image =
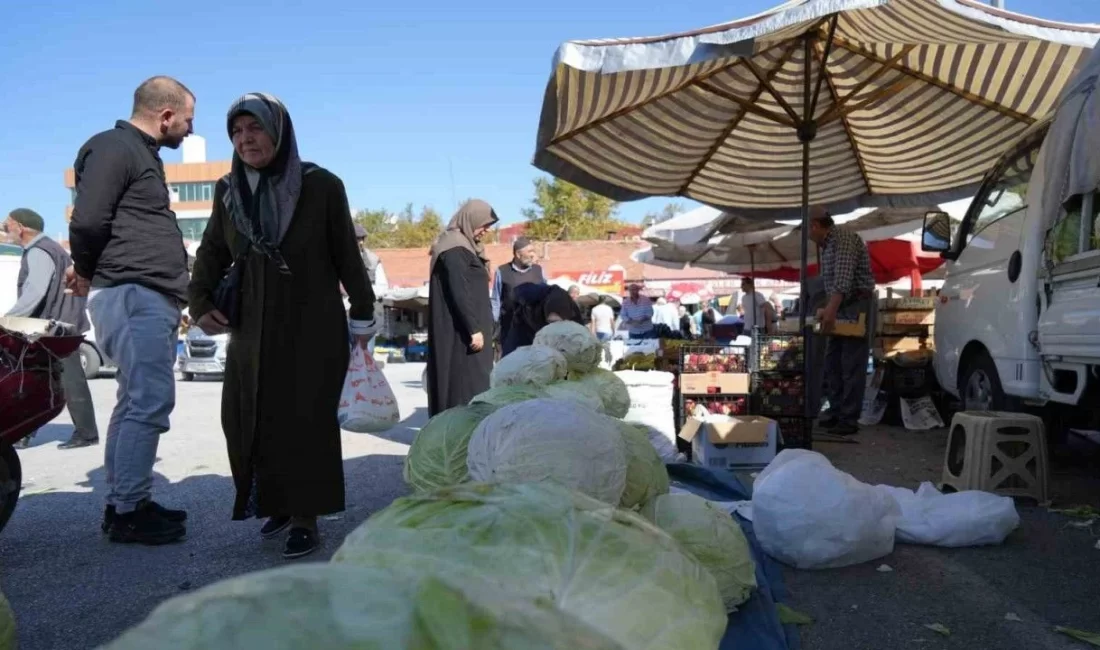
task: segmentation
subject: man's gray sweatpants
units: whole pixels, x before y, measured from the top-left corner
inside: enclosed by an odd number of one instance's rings
[[[152,474],[160,435],[169,429],[169,417],[175,405],[175,366],[178,329],[182,314],[174,299],[141,285],[127,284],[95,290],[88,302],[89,315],[95,330],[96,339],[104,352],[117,366],[117,403],[110,420],[105,448],[105,466],[109,491],[106,501],[121,513],[132,512],[142,500],[151,498]]]
[[[62,368],[61,381],[65,395],[67,408],[74,425],[73,439],[93,440],[98,439],[99,435],[92,398],[85,374],[81,364],[79,351],[62,360]]]

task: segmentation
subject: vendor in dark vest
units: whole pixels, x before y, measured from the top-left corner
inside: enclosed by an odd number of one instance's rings
[[[517,287],[524,284],[546,284],[542,267],[534,263],[536,258],[534,245],[525,237],[520,236],[513,242],[513,260],[497,268],[494,278],[491,298],[494,320],[497,325],[498,333],[497,339],[502,343],[508,340],[508,332],[513,318],[515,307],[514,291]]]
[[[70,256],[60,244],[44,235],[44,219],[32,210],[21,208],[11,212],[3,223],[3,229],[13,241],[24,249],[17,283],[17,303],[7,312],[7,316],[54,320],[71,324],[80,335],[91,329],[86,314],[86,298],[79,298],[65,292],[65,272],[72,264]],[[60,445],[60,449],[69,449],[98,444],[99,438],[91,395],[78,352],[62,360],[62,384],[69,412],[74,424],[74,431],[70,440]],[[23,446],[29,446],[33,434],[20,441]]]

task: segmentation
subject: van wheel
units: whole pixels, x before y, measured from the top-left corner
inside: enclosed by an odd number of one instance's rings
[[[97,377],[100,371],[101,366],[99,354],[89,343],[82,343],[79,349],[80,360],[86,379],[93,379]]]
[[[186,382],[190,382],[194,380],[195,374],[191,372],[182,372],[181,374],[182,380]]]
[[[1011,410],[1008,398],[1003,391],[996,366],[988,354],[983,350],[971,355],[965,366],[965,370],[960,381],[959,391],[964,411],[998,411]]]

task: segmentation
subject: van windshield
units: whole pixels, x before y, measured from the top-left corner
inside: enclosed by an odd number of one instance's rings
[[[1014,156],[1008,160],[1000,167],[998,175],[985,184],[975,198],[975,203],[968,217],[970,223],[964,228],[960,228],[960,233],[966,233],[968,243],[983,230],[993,223],[1026,207],[1027,188],[1039,154],[1041,139],[1033,139],[1024,147],[1016,151]]]

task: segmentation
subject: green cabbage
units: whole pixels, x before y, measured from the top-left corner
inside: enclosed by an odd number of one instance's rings
[[[15,650],[17,641],[15,617],[9,603],[1,591],[0,594],[0,650]]]
[[[546,397],[554,399],[560,399],[572,401],[585,406],[599,413],[606,413],[602,399],[589,388],[577,382],[563,381],[548,385],[545,389]]]
[[[727,610],[732,611],[747,600],[757,585],[754,560],[747,540],[741,528],[729,514],[706,500],[693,494],[678,493],[659,496],[643,505],[641,514],[673,537],[709,570],[716,580]]]
[[[471,404],[478,403],[487,403],[498,407],[547,396],[542,388],[529,385],[502,385],[479,394],[471,400]]]
[[[619,505],[626,482],[627,460],[624,440],[619,430],[621,422],[587,408],[578,408],[573,401],[556,399],[537,399],[502,407],[487,417],[477,426],[469,442],[467,464],[471,481],[491,482],[534,482],[551,481],[611,504]]]
[[[479,403],[449,409],[431,418],[417,434],[405,459],[403,473],[404,481],[415,490],[430,490],[464,482],[467,478],[467,451],[470,438],[475,428],[483,419],[497,408],[489,404]]]
[[[494,388],[505,385],[530,385],[541,387],[565,378],[567,374],[567,363],[565,357],[555,349],[539,345],[521,346],[501,359],[492,370],[490,377],[490,386]]]
[[[631,407],[631,397],[626,383],[613,372],[600,368],[596,368],[584,373],[571,373],[569,378],[572,383],[579,384],[585,392],[590,392],[598,395],[604,406],[603,411],[613,417],[624,419]]]
[[[464,587],[460,590],[437,578],[396,570],[384,570],[325,564],[305,564],[243,575],[167,601],[156,608],[147,619],[102,650],[300,650],[307,647],[328,650],[570,650],[621,650],[620,646],[589,626],[543,602],[502,598],[484,591],[476,594]]]
[[[569,371],[586,372],[597,368],[602,358],[603,352],[603,345],[589,329],[573,321],[561,321],[546,325],[537,332],[533,340],[533,344],[546,346],[557,350],[563,354],[567,361]]]
[[[515,594],[517,598],[547,600],[632,650],[697,650],[717,648],[726,626],[726,613],[713,576],[670,537],[639,516],[552,484],[487,484],[471,483],[399,499],[373,516],[349,535],[332,560],[361,566],[411,568],[456,584]]]
[[[645,426],[623,422],[618,425],[626,446],[627,464],[626,483],[620,503],[623,508],[634,508],[662,494],[668,493],[670,485],[668,474],[664,464],[650,441]]]

